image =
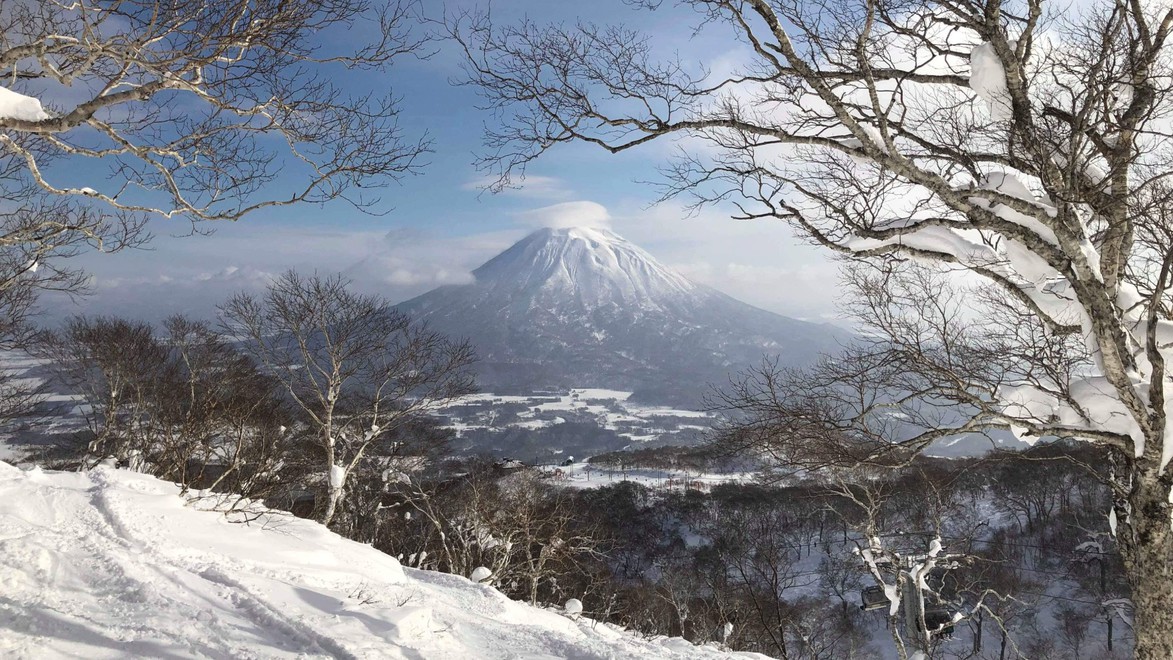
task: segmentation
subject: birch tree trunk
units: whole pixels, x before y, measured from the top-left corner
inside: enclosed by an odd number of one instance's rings
[[[1119,545],[1129,582],[1134,610],[1133,628],[1136,639],[1135,657],[1141,660],[1165,660],[1173,657],[1173,534],[1171,528],[1170,488],[1167,478],[1160,479],[1141,476],[1135,480],[1134,488],[1128,499],[1128,526],[1119,534]]]

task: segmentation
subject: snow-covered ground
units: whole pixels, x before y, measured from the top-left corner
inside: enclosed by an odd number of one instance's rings
[[[566,422],[568,417],[591,420],[601,428],[615,431],[635,442],[653,441],[684,430],[703,431],[709,428],[714,416],[707,412],[635,403],[628,400],[633,392],[595,388],[575,388],[566,392],[525,395],[508,395],[481,393],[460,397],[437,407],[435,412],[453,418],[448,426],[459,433],[477,429],[501,429],[511,427],[534,429],[544,428]],[[504,422],[497,413],[501,406],[521,407],[515,418]]]
[[[727,483],[748,483],[754,481],[757,473],[749,472],[712,473],[688,470],[638,468],[624,469],[607,467],[583,462],[568,465],[543,467],[543,469],[554,477],[555,483],[572,488],[594,488],[624,481],[638,483],[653,489],[684,490],[688,489],[707,491],[714,486]]]
[[[102,467],[85,474],[24,470],[0,462],[0,658],[40,658],[66,657],[239,658],[701,658],[728,655],[715,647],[697,647],[679,639],[645,639],[604,624],[510,601],[490,586],[475,584],[461,577],[403,568],[396,560],[365,545],[345,540],[314,523],[268,512],[247,525],[229,522],[224,515],[178,496],[177,487],[145,475]]]
[[[40,398],[42,413],[31,418],[19,421],[7,434],[0,434],[0,461],[18,462],[31,451],[52,440],[57,434],[74,432],[85,428],[85,407],[77,396],[52,390],[44,393]],[[9,385],[38,387],[43,384],[48,376],[46,360],[32,356],[23,351],[11,350],[0,350],[0,372],[14,377]]]

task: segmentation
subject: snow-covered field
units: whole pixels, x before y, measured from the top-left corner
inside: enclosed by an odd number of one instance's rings
[[[0,658],[102,658],[136,656],[158,658],[546,658],[702,658],[728,655],[715,647],[697,647],[679,639],[645,639],[604,624],[510,601],[490,586],[475,584],[461,577],[403,568],[396,560],[369,547],[340,538],[315,523],[267,512],[248,525],[229,522],[224,515],[178,497],[177,487],[145,475],[102,467],[85,474],[24,470],[0,462]]]
[[[654,469],[646,468],[623,469],[604,467],[584,462],[580,462],[569,465],[542,468],[551,475],[557,484],[574,488],[594,488],[624,481],[637,483],[656,490],[685,490],[689,489],[707,491],[717,485],[729,483],[750,483],[757,477],[755,472],[708,473],[691,470]]]
[[[51,440],[56,434],[75,432],[85,427],[85,408],[77,396],[55,391],[44,392],[40,399],[43,413],[19,423],[7,434],[0,434],[0,461],[18,462],[30,451]],[[45,359],[30,356],[27,352],[12,350],[0,350],[0,370],[6,375],[15,377],[11,385],[38,387],[44,383],[48,375]]]
[[[565,423],[568,418],[589,419],[604,429],[615,431],[635,442],[646,442],[685,430],[702,431],[709,429],[713,416],[707,412],[635,403],[628,400],[633,392],[593,388],[575,388],[565,392],[528,395],[508,395],[480,393],[457,398],[437,408],[435,412],[453,418],[448,426],[460,433],[475,429],[500,429],[510,427],[537,429]],[[502,420],[498,412],[502,406],[521,407],[515,419]]]

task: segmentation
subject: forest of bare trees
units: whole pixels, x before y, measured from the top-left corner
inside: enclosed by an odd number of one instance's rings
[[[453,456],[447,446],[452,434],[426,416],[404,412],[393,426],[372,437],[342,483],[330,484],[317,424],[268,370],[200,324],[173,318],[157,337],[145,326],[114,318],[78,319],[44,341],[58,371],[92,407],[87,427],[33,459],[45,466],[68,468],[104,460],[183,484],[188,497],[209,501],[235,520],[248,521],[253,501],[320,518],[324,502],[335,501],[331,529],[396,557],[407,566],[476,577],[513,598],[551,607],[578,598],[586,615],[649,635],[670,635],[783,658],[870,658],[906,643],[902,618],[887,607],[869,608],[869,586],[899,579],[899,558],[920,553],[935,540],[946,548],[940,564],[925,573],[923,623],[929,635],[929,658],[999,658],[1129,657],[1135,643],[1127,583],[1117,548],[1100,511],[1111,498],[1103,452],[1073,444],[1048,444],[1025,453],[999,451],[973,459],[913,459],[899,467],[783,474],[769,469],[767,480],[655,491],[626,480],[586,490],[570,488],[551,471],[484,457]],[[740,450],[735,431],[728,429],[704,450],[669,448],[606,457],[634,469],[685,465],[709,471]],[[350,409],[339,409],[343,427]]]
[[[901,464],[935,440],[974,433],[1011,432],[1030,443],[1042,438],[1072,438],[1106,449],[1111,465],[1112,515],[1136,610],[1137,658],[1173,658],[1173,541],[1166,363],[1173,247],[1170,241],[1170,33],[1173,11],[1157,3],[1089,3],[1076,10],[1044,0],[790,2],[766,0],[633,0],[632,9],[668,13],[701,29],[716,25],[747,55],[730,71],[711,72],[665,52],[654,36],[621,25],[497,23],[487,11],[456,13],[445,24],[465,54],[466,80],[493,112],[481,163],[503,187],[544,154],[567,142],[587,143],[613,153],[671,140],[680,154],[663,165],[663,195],[732,209],[735,217],[784,221],[809,242],[855,262],[856,311],[876,340],[857,348],[849,366],[818,368],[808,389],[766,383],[764,400],[779,395],[757,429],[775,437],[798,425],[787,461]]]
[[[848,0],[627,0],[627,11],[677,12],[700,30],[719,24],[748,57],[731,73],[663,56],[655,38],[621,25],[497,23],[488,11],[460,11],[430,22],[460,53],[469,85],[491,113],[480,164],[503,189],[552,149],[577,141],[614,153],[672,141],[680,155],[664,163],[661,196],[729,209],[738,219],[777,220],[846,262],[847,314],[859,340],[807,369],[785,370],[768,361],[715,395],[714,404],[727,415],[704,451],[607,456],[619,464],[698,469],[728,460],[758,471],[754,482],[658,493],[629,482],[576,491],[529,466],[448,452],[452,433],[428,414],[437,404],[473,391],[471,344],[414,322],[380,297],[359,294],[341,277],[287,271],[256,295],[240,293],[222,304],[217,322],[175,316],[159,327],[115,316],[75,317],[47,332],[32,327],[38,300],[45,291],[84,294],[89,278],[69,260],[86,251],[113,252],[145,245],[154,227],[195,234],[266,209],[331,202],[378,213],[380,188],[418,171],[432,145],[401,130],[394,91],[354,93],[331,83],[331,68],[381,72],[402,57],[428,57],[435,37],[418,26],[422,2],[236,0],[193,7],[179,1],[6,3],[0,11],[0,73],[22,109],[0,119],[0,349],[33,352],[85,425],[53,437],[29,460],[58,469],[90,469],[103,462],[154,475],[246,522],[257,502],[315,520],[415,567],[469,576],[537,606],[581,601],[583,614],[649,635],[668,635],[786,658],[950,657],[963,658],[1173,657],[1173,427],[1169,427],[1173,257],[1171,9],[1137,1],[1089,3],[1075,12],[1048,0]],[[0,425],[33,414],[62,417],[28,380],[0,369]],[[954,460],[927,458],[926,449],[962,437],[1017,438],[1033,448]]]
[[[473,355],[466,342],[452,340],[405,318],[380,298],[350,293],[347,282],[337,277],[303,276],[290,272],[273,282],[260,300],[241,295],[225,303],[220,326],[176,316],[167,320],[158,334],[149,324],[111,317],[74,317],[61,329],[40,334],[33,350],[48,361],[54,385],[80,398],[87,428],[58,439],[44,457],[64,466],[87,468],[106,460],[196,489],[273,502],[287,509],[308,501],[316,519],[346,535],[370,514],[359,509],[372,503],[345,498],[363,490],[362,479],[382,483],[396,474],[410,474],[418,461],[434,456],[444,437],[426,414],[431,405],[470,391]]]

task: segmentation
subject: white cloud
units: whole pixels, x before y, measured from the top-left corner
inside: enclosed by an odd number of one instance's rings
[[[238,284],[244,288],[251,288],[264,285],[273,280],[277,274],[272,272],[258,269],[248,266],[229,265],[216,272],[205,272],[197,274],[193,279],[197,282],[221,282]]]
[[[678,202],[667,201],[646,209],[634,204],[621,204],[612,214],[614,231],[644,248],[666,264],[679,270],[690,279],[713,287],[738,299],[778,313],[815,320],[836,318],[839,292],[839,266],[825,250],[799,240],[786,224],[777,220],[732,220],[727,209],[709,207],[692,214]]]
[[[214,235],[176,238],[161,235],[149,245],[151,249],[107,254],[88,253],[74,263],[92,273],[92,295],[76,301],[64,296],[47,295],[42,306],[49,321],[74,314],[118,314],[155,322],[177,312],[203,318],[213,316],[217,305],[237,291],[258,292],[277,274],[291,268],[302,272],[341,273],[352,280],[355,290],[381,295],[396,303],[444,284],[458,284],[472,281],[471,270],[519,238],[519,231],[492,232],[460,237],[448,237],[417,230],[375,231],[334,231],[242,224],[222,226]]]
[[[291,268],[304,272],[341,273],[352,280],[357,291],[379,294],[397,303],[438,286],[473,282],[471,271],[537,227],[598,226],[611,228],[687,276],[757,306],[788,315],[809,318],[834,317],[839,268],[824,251],[797,241],[785,224],[777,221],[732,221],[722,209],[707,209],[691,217],[679,204],[668,202],[646,209],[633,202],[621,202],[610,209],[594,201],[580,200],[545,206],[513,215],[513,227],[453,236],[420,229],[372,230],[322,230],[259,224],[225,225],[213,236],[159,237],[148,251],[132,251],[110,255],[88,254],[76,263],[94,274],[96,294],[77,304],[63,297],[47,297],[45,309],[57,317],[78,313],[111,313],[156,320],[177,312],[206,317],[214,314],[216,306],[236,291],[259,292],[274,275]]]
[[[387,233],[368,255],[345,267],[342,272],[354,281],[359,288],[379,291],[397,302],[438,286],[473,282],[471,270],[500,249],[507,247],[509,243],[489,235],[476,235],[472,237],[446,237],[413,230],[398,230]]]
[[[208,318],[214,315],[216,306],[236,291],[258,291],[271,281],[280,268],[272,270],[259,269],[247,264],[216,265],[218,270],[201,270],[197,264],[184,262],[180,255],[175,255],[164,249],[162,259],[144,266],[144,260],[158,258],[159,251],[105,255],[106,259],[93,259],[89,284],[92,295],[74,300],[58,294],[45,295],[42,306],[47,321],[76,314],[110,314],[151,321],[158,321],[172,315],[181,314],[199,318]],[[226,253],[224,259],[238,259],[240,254]],[[214,265],[206,262],[205,267]]]
[[[521,225],[533,228],[543,228],[594,227],[609,228],[612,224],[610,214],[605,206],[596,202],[583,200],[560,203],[517,213],[515,217]]]
[[[501,195],[523,198],[552,200],[567,199],[573,196],[574,192],[564,180],[556,177],[533,175],[528,175],[523,179],[514,181],[512,185],[500,191]],[[496,182],[495,177],[486,176],[473,179],[467,182],[462,186],[463,190],[483,192]]]

